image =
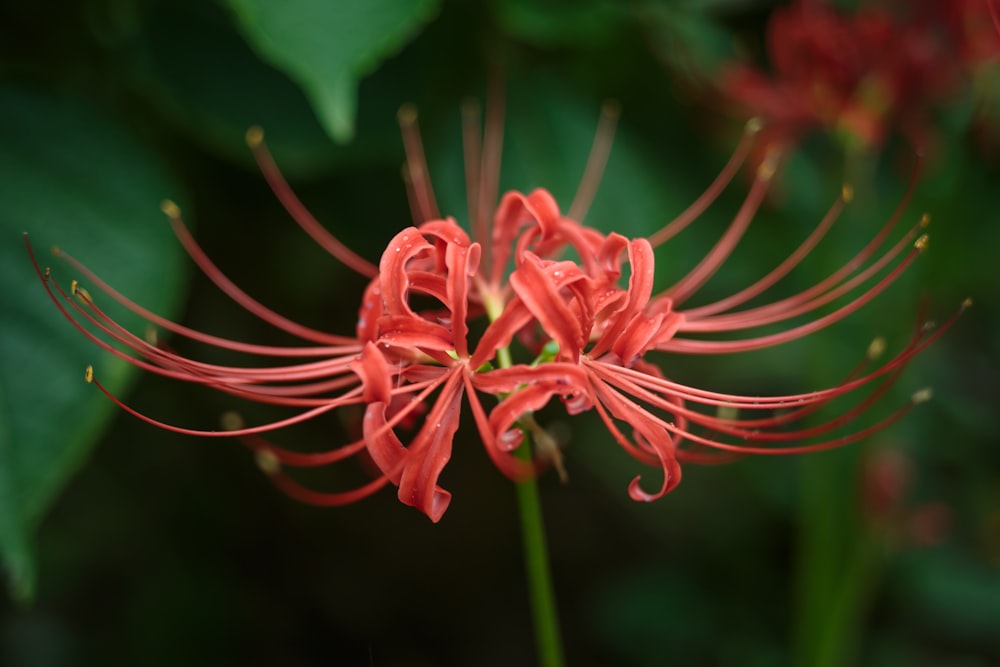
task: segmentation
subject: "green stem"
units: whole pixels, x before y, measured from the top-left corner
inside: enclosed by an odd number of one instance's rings
[[[517,496],[522,532],[523,549],[534,621],[539,662],[542,667],[561,667],[564,663],[562,644],[546,538],[537,483],[534,477],[516,485]],[[518,450],[520,457],[530,459],[527,437]]]
[[[541,667],[564,667],[564,659],[561,636],[544,524],[536,478],[532,477],[516,484],[516,494],[522,531],[522,544],[532,610],[538,656]],[[494,321],[504,309],[501,301],[485,290],[483,301],[490,321]],[[530,434],[525,430],[523,441],[515,454],[524,461],[532,459]],[[508,347],[497,351],[498,367],[505,368],[512,366],[512,359]]]

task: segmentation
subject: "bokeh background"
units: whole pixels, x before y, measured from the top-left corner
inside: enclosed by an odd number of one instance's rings
[[[503,187],[547,187],[568,207],[584,167],[603,100],[618,99],[623,110],[612,154],[587,222],[631,236],[651,235],[697,196],[725,163],[754,109],[725,85],[727,67],[742,62],[776,77],[772,3],[762,0],[528,2],[520,0],[349,3],[119,0],[37,3],[9,0],[0,7],[0,323],[0,537],[9,587],[0,604],[0,664],[15,667],[70,665],[532,665],[534,653],[513,491],[465,428],[442,480],[455,499],[437,526],[386,491],[351,507],[322,509],[300,505],[275,491],[239,444],[164,433],[119,412],[81,379],[89,362],[136,408],[169,422],[212,429],[233,399],[125,370],[70,329],[38,286],[20,235],[26,231],[64,285],[76,275],[47,252],[59,244],[135,299],[202,331],[262,342],[290,342],[222,297],[184,258],[157,207],[163,198],[178,200],[207,253],[245,290],[293,319],[336,333],[352,333],[363,281],[316,249],[275,201],[242,142],[247,126],[262,124],[278,161],[304,202],[340,239],[371,260],[409,219],[395,111],[404,103],[417,104],[430,168],[444,210],[465,220],[459,108],[470,99],[486,104],[489,81],[503,81],[506,93]],[[897,207],[916,168],[918,180],[903,226],[931,214],[930,249],[885,295],[843,323],[779,350],[713,358],[661,356],[657,361],[669,376],[706,388],[761,394],[800,391],[834,385],[880,335],[896,351],[922,321],[947,319],[967,296],[976,302],[945,336],[916,360],[870,416],[870,424],[928,385],[935,396],[892,428],[858,445],[813,456],[742,460],[723,467],[686,467],[680,488],[651,506],[630,502],[626,484],[641,470],[591,417],[550,416],[551,427],[565,436],[569,484],[547,474],[541,486],[568,662],[573,665],[1000,665],[1000,281],[995,277],[1000,238],[1000,82],[986,3],[919,3],[929,14],[967,4],[980,49],[969,56],[945,27],[922,72],[948,73],[950,86],[899,98],[895,112],[876,105],[885,131],[878,141],[823,122],[796,135],[772,192],[742,245],[699,297],[706,302],[751,283],[793,250],[850,181],[857,196],[825,243],[773,293],[792,295],[852,258]],[[693,227],[658,251],[658,283],[664,287],[693,267],[719,236],[747,192],[749,168]],[[315,449],[344,441],[345,419],[330,418],[284,433],[284,443]],[[317,47],[299,68],[274,58],[272,26]],[[905,26],[904,3],[841,3],[845,17],[876,4]],[[916,121],[926,142],[918,168],[910,130]],[[170,340],[180,351],[205,357],[199,346]]]

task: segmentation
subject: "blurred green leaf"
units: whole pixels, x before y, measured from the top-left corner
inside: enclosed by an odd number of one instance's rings
[[[508,33],[538,46],[562,46],[575,45],[590,46],[609,41],[624,25],[628,17],[626,5],[605,0],[590,0],[583,2],[560,0],[548,0],[544,2],[529,0],[504,0],[496,4],[497,18]]]
[[[902,560],[894,592],[900,613],[919,625],[926,638],[938,636],[971,643],[991,643],[996,641],[996,621],[1000,616],[1000,572],[955,549],[942,548],[937,550],[915,551]]]
[[[328,133],[338,142],[347,142],[354,136],[358,80],[376,69],[380,62],[397,51],[437,14],[439,0],[373,0],[364,3],[328,2],[321,0],[291,0],[281,3],[273,3],[266,0],[226,0],[236,14],[243,34],[263,58],[298,82],[309,97]]]
[[[84,458],[114,410],[114,405],[82,380],[85,366],[93,361],[102,382],[115,394],[125,391],[135,369],[117,359],[108,359],[61,318],[34,275],[21,235],[27,231],[43,265],[52,261],[47,248],[56,243],[79,259],[99,268],[106,280],[125,289],[130,297],[159,312],[169,311],[180,294],[179,248],[156,206],[165,197],[177,195],[178,190],[155,155],[104,114],[67,97],[53,97],[11,89],[0,89],[0,277],[4,285],[0,300],[0,412],[0,553],[6,565],[13,595],[21,600],[31,597],[35,576],[31,544],[33,531],[52,500]],[[74,276],[65,265],[55,263],[52,274],[64,287]]]
[[[147,20],[135,45],[134,57],[131,63],[137,84],[162,112],[205,147],[226,158],[249,166],[254,162],[243,138],[251,125],[260,125],[267,132],[270,147],[288,174],[313,170],[328,163],[334,146],[317,120],[304,94],[286,76],[261,62],[242,39],[223,12],[212,12],[213,5],[194,8],[179,3],[159,8]],[[183,41],[184,49],[175,48]]]
[[[697,6],[693,3],[657,2],[651,0],[637,4],[635,11],[645,32],[654,55],[674,73],[684,75],[697,84],[704,85],[710,81],[710,77],[722,63],[732,59],[734,52],[733,35],[721,25],[712,13],[717,9],[723,8]]]
[[[245,142],[246,129],[256,124],[266,131],[269,147],[287,177],[309,176],[336,164],[369,164],[397,158],[399,148],[398,130],[394,113],[400,102],[384,92],[385,85],[367,90],[365,100],[375,99],[376,108],[358,120],[358,139],[347,147],[333,143],[317,118],[305,94],[285,74],[260,61],[219,6],[208,4],[173,3],[157,7],[147,18],[132,47],[131,69],[136,86],[175,124],[204,147],[230,161],[257,169]],[[184,49],[175,48],[182,41]]]

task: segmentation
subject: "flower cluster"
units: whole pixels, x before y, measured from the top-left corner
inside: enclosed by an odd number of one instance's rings
[[[673,381],[650,359],[657,353],[704,355],[754,351],[794,340],[835,323],[870,302],[900,275],[926,245],[922,221],[895,235],[906,202],[860,252],[812,288],[771,300],[766,295],[810,254],[852,197],[847,186],[818,225],[784,261],[751,285],[721,300],[690,307],[687,302],[719,270],[747,230],[768,190],[781,154],[771,150],[759,164],[743,204],[713,248],[683,278],[665,289],[656,290],[654,250],[697,219],[738,172],[759,137],[760,123],[753,122],[722,173],[687,210],[648,239],[598,231],[581,223],[608,151],[615,112],[608,107],[576,202],[566,215],[548,191],[508,192],[496,202],[502,124],[495,109],[488,114],[484,135],[470,113],[465,128],[471,231],[438,213],[412,109],[400,112],[408,158],[408,187],[415,221],[392,238],[376,266],[345,248],[308,213],[278,171],[257,128],[247,138],[268,182],[294,219],[334,257],[371,279],[362,297],[354,335],[331,335],[294,323],[261,304],[231,282],[199,247],[170,201],[163,208],[186,251],[210,279],[244,309],[301,340],[301,346],[273,347],[223,339],[171,322],[135,304],[69,255],[59,252],[93,287],[166,331],[212,346],[275,360],[263,365],[223,366],[184,357],[117,324],[75,280],[68,291],[35,263],[46,290],[61,312],[99,347],[151,373],[212,388],[248,401],[289,407],[296,413],[280,421],[253,426],[232,418],[226,430],[205,431],[164,423],[131,408],[106,391],[88,368],[88,379],[128,412],[157,426],[188,435],[237,438],[253,450],[262,469],[287,493],[306,502],[327,506],[351,503],[391,483],[402,500],[438,522],[452,498],[438,481],[450,457],[463,410],[467,407],[484,450],[502,473],[516,482],[552,466],[564,473],[558,442],[535,417],[547,405],[574,415],[593,410],[616,443],[634,459],[661,472],[652,488],[635,476],[627,491],[635,501],[657,500],[680,483],[682,462],[722,462],[743,455],[818,451],[856,441],[889,424],[928,395],[925,391],[875,423],[858,425],[857,419],[884,394],[901,369],[947,327],[917,327],[908,345],[877,366],[878,344],[840,384],[826,389],[782,396],[747,396],[710,391]],[[324,451],[303,453],[267,441],[263,435],[343,408],[364,409],[357,440]],[[324,492],[307,487],[288,472],[294,468],[324,466],[364,455],[375,465],[373,479],[355,488]],[[858,397],[835,417],[811,419],[820,408],[847,394]]]
[[[806,132],[817,129],[835,130],[866,147],[881,145],[895,129],[920,150],[933,138],[929,118],[932,111],[952,101],[980,65],[1000,58],[1000,40],[994,30],[991,4],[985,0],[934,0],[918,3],[881,3],[846,14],[818,0],[800,0],[774,11],[767,26],[767,52],[772,71],[769,75],[747,64],[731,64],[722,75],[721,89],[744,113],[748,110],[766,120],[771,143],[792,144]]]

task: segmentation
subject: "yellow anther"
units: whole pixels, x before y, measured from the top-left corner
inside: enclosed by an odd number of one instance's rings
[[[177,204],[171,200],[166,199],[161,202],[160,209],[166,216],[172,220],[178,220],[181,216],[181,211]]]
[[[46,280],[50,278],[51,276],[51,268],[47,266],[44,270],[43,275]]]
[[[147,343],[153,346],[158,346],[158,334],[155,326],[151,324],[147,324],[144,333],[144,338]]]
[[[921,252],[925,252],[928,246],[929,238],[927,234],[922,234],[914,243],[914,248]]]
[[[61,256],[62,252],[61,253],[61,248],[58,246],[52,246],[51,251],[53,255],[57,256]]]
[[[256,464],[261,471],[270,476],[277,474],[281,469],[281,465],[280,461],[274,453],[269,449],[258,449],[255,453],[255,460]]]
[[[601,108],[601,112],[604,117],[611,119],[616,119],[620,116],[622,107],[620,101],[613,99],[609,99],[604,101]]]
[[[398,122],[401,126],[406,127],[414,124],[417,120],[418,115],[416,106],[407,102],[400,107],[397,113]]]
[[[71,284],[71,291],[73,295],[77,297],[86,302],[91,302],[92,304],[93,300],[87,289],[77,284],[77,281],[74,280]]]
[[[85,380],[88,384],[92,383],[94,378],[94,374],[92,365],[88,365],[85,370]]]
[[[971,297],[967,297],[962,303],[961,306],[963,309],[967,309],[973,305],[973,300]]]
[[[748,120],[745,125],[745,132],[752,135],[757,133],[763,129],[764,123],[762,119],[758,117],[755,117]]]
[[[718,406],[716,410],[716,417],[721,420],[728,421],[732,421],[738,418],[739,413],[739,409],[733,406]]]
[[[930,387],[926,387],[917,391],[912,395],[911,399],[914,404],[922,403],[930,400],[933,396],[933,392]]]
[[[264,135],[263,129],[259,126],[254,125],[248,128],[245,134],[245,141],[250,148],[257,148],[263,143]]]
[[[244,427],[244,421],[241,415],[235,411],[225,411],[220,417],[220,425],[223,430],[229,431],[233,431],[241,429]]]
[[[873,361],[877,359],[885,352],[886,346],[886,341],[882,336],[877,337],[871,342],[867,351],[867,355],[868,359]]]
[[[762,181],[768,181],[774,176],[780,156],[780,151],[775,147],[770,147],[765,158],[758,167],[756,174],[758,179]]]
[[[854,195],[854,191],[853,187],[849,184],[843,184],[842,189],[841,198],[844,203],[852,203]]]
[[[70,286],[70,291],[71,295],[76,296],[79,288],[78,281],[74,279],[74,280],[71,281]]]
[[[919,224],[921,228],[925,228],[930,225],[931,220],[931,216],[925,212],[921,217]]]

